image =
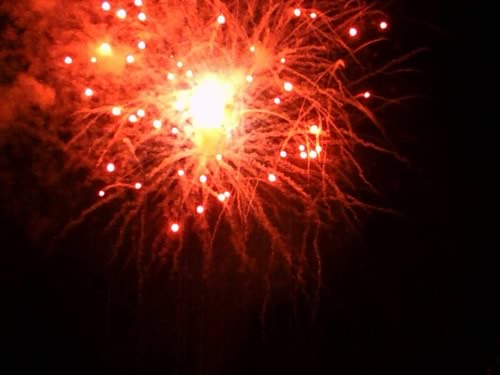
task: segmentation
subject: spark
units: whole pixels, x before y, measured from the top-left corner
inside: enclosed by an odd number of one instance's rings
[[[349,34],[352,38],[353,37],[357,36],[358,32],[358,31],[355,27],[351,27],[349,30]]]
[[[70,56],[66,56],[64,60],[65,64],[72,64],[73,61],[71,57]]]
[[[224,24],[226,21],[225,17],[223,16],[225,15],[219,15],[217,18],[217,22],[220,24]]]
[[[107,43],[102,43],[99,48],[98,50],[100,55],[103,56],[109,56],[112,54],[112,50],[111,46]]]
[[[108,163],[106,167],[106,170],[111,173],[115,171],[115,165],[112,163]]]
[[[175,223],[174,222],[171,226],[172,233],[173,232],[175,233],[178,232],[180,228],[179,224]]]
[[[116,13],[117,17],[121,19],[125,19],[127,14],[125,10],[123,9],[119,9]]]
[[[320,127],[319,129],[318,125],[311,125],[310,130],[309,128],[310,133],[316,135],[320,133]]]

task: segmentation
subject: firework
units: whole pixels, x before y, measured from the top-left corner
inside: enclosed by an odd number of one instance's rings
[[[273,0],[245,1],[137,1],[97,1],[61,3],[55,9],[61,15],[53,26],[55,43],[50,57],[57,64],[57,81],[78,108],[70,125],[72,137],[65,147],[68,154],[92,168],[95,180],[101,184],[96,191],[96,202],[73,225],[112,200],[120,201],[122,207],[109,225],[122,227],[119,244],[127,227],[133,225],[135,218],[147,211],[145,220],[157,239],[151,243],[151,251],[163,250],[163,254],[178,254],[187,231],[198,236],[209,255],[216,234],[222,231],[242,259],[250,258],[248,242],[253,233],[261,234],[270,257],[280,257],[290,264],[305,257],[309,247],[318,259],[317,247],[305,244],[324,221],[365,206],[353,193],[353,185],[361,184],[370,187],[355,156],[355,146],[384,150],[357,135],[354,119],[360,114],[374,120],[366,104],[375,97],[368,87],[353,92],[348,77],[360,78],[363,66],[356,54],[389,29],[388,21],[361,3],[341,0],[305,3]],[[290,220],[301,223],[302,247],[290,243]],[[320,277],[319,262],[314,268]]]

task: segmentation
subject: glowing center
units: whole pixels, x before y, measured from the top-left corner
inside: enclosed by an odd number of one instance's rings
[[[224,80],[212,75],[206,77],[197,83],[187,94],[184,100],[180,99],[176,104],[177,110],[186,111],[186,115],[190,119],[194,135],[193,140],[199,151],[206,156],[213,156],[222,151],[226,140],[230,137],[231,131],[239,124],[235,109],[235,100],[236,88],[232,81],[228,80]]]
[[[228,108],[233,105],[234,90],[232,86],[229,82],[223,82],[214,77],[209,77],[204,80],[194,87],[190,100],[189,106],[192,123],[195,129],[219,129],[228,124],[229,119]]]

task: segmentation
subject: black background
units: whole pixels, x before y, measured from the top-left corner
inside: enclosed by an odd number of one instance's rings
[[[415,71],[399,89],[417,97],[383,116],[392,141],[409,161],[387,171],[374,161],[371,172],[388,195],[386,203],[402,212],[399,216],[377,213],[369,216],[359,233],[340,236],[335,246],[324,242],[324,285],[316,319],[310,320],[307,311],[296,312],[288,299],[278,295],[265,318],[265,329],[260,316],[260,304],[239,302],[244,289],[226,286],[219,291],[200,292],[203,288],[189,278],[168,290],[168,283],[155,282],[163,276],[149,278],[142,290],[142,304],[138,302],[137,275],[122,265],[105,264],[92,250],[92,241],[83,233],[73,236],[73,243],[66,243],[64,249],[49,255],[43,245],[33,245],[24,227],[7,209],[0,211],[1,333],[0,369],[4,374],[31,371],[76,374],[112,373],[301,374],[484,374],[498,357],[499,311],[495,303],[498,296],[495,261],[498,244],[495,234],[499,205],[494,152],[494,123],[485,115],[488,105],[477,96],[488,96],[476,83],[487,77],[485,64],[478,72],[478,39],[486,31],[473,25],[466,1],[398,0],[389,5],[391,43],[387,53],[393,56],[425,46],[428,50],[409,60]],[[231,276],[221,277],[212,286],[231,282]],[[19,181],[27,180],[19,171]]]

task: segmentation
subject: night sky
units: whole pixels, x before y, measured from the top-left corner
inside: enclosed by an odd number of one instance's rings
[[[32,169],[38,154],[34,151],[19,152],[19,144],[6,140],[8,133],[1,129],[0,158],[1,189],[0,200],[0,335],[2,342],[0,369],[1,373],[128,374],[136,373],[161,374],[485,374],[500,358],[500,312],[496,305],[499,294],[497,272],[499,194],[493,144],[493,124],[476,116],[473,83],[485,74],[480,71],[473,74],[477,62],[465,40],[472,37],[466,21],[469,7],[464,1],[398,0],[387,5],[391,26],[390,40],[381,49],[383,57],[396,57],[420,48],[426,49],[404,63],[414,71],[390,80],[387,89],[397,96],[414,96],[379,113],[389,138],[406,161],[368,157],[363,162],[375,184],[383,193],[378,203],[396,210],[396,214],[377,212],[367,214],[355,228],[332,224],[331,233],[319,240],[323,255],[323,285],[318,306],[313,306],[302,296],[297,298],[286,283],[274,291],[266,312],[262,315],[262,291],[253,290],[254,280],[243,281],[230,264],[220,265],[221,272],[205,282],[195,276],[200,262],[188,251],[186,266],[174,281],[162,266],[152,267],[142,279],[135,263],[128,255],[119,255],[111,261],[106,253],[111,238],[97,237],[97,223],[87,223],[54,248],[43,232],[48,214],[58,215],[65,210]],[[375,82],[384,86],[384,78]],[[8,17],[2,17],[3,28]]]

